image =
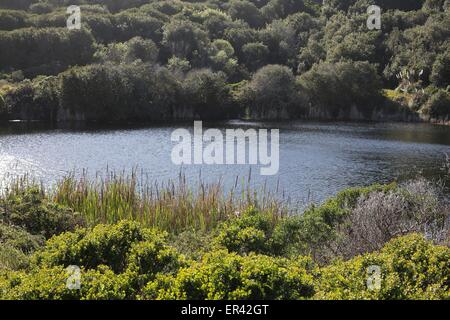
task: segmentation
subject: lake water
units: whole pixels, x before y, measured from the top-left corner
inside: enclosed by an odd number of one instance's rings
[[[229,123],[208,124],[209,128],[280,128],[280,172],[274,176],[259,176],[259,166],[252,166],[251,185],[257,189],[265,185],[274,192],[278,188],[280,195],[298,201],[321,201],[342,189],[348,187],[407,180],[420,175],[434,179],[441,179],[450,182],[449,176],[443,168],[446,153],[450,155],[450,127],[421,124],[329,123],[294,122],[286,123],[267,123],[234,121]],[[149,179],[162,183],[171,179],[177,179],[181,170],[192,184],[197,183],[200,178],[211,183],[221,178],[226,189],[235,184],[236,178],[246,179],[250,171],[250,165],[197,165],[180,167],[172,164],[171,157],[172,148],[171,135],[176,128],[182,127],[192,130],[193,123],[171,126],[155,126],[127,128],[43,128],[38,125],[13,124],[0,128],[0,178],[3,183],[12,176],[28,173],[48,184],[73,171],[79,174],[85,168],[91,176],[110,170],[130,172],[135,167]]]

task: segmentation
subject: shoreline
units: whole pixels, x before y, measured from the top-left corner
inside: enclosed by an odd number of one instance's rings
[[[151,121],[147,120],[143,121],[107,121],[85,120],[78,120],[80,119],[58,121],[36,120],[31,119],[25,120],[20,119],[8,120],[0,120],[0,126],[6,124],[10,125],[19,124],[41,124],[55,126],[59,129],[59,125],[65,126],[66,125],[96,125],[100,127],[107,126],[152,126],[167,125],[190,124],[194,121],[202,121],[206,123],[217,124],[235,122],[258,123],[289,123],[293,122],[318,123],[369,123],[378,124],[383,123],[390,124],[394,123],[407,124],[428,124],[442,126],[450,126],[450,120],[440,119],[433,118],[429,119],[424,116],[418,115],[413,119],[407,120],[399,120],[393,119],[385,120],[363,119],[341,118],[322,118],[308,117],[292,119],[269,119],[240,118],[218,119],[208,120],[210,119],[203,120],[199,118],[185,119],[176,119],[168,121],[155,120]]]

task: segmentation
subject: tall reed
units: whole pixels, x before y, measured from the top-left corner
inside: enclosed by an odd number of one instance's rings
[[[209,230],[222,221],[237,215],[251,207],[261,210],[272,215],[275,221],[289,212],[287,202],[278,198],[273,194],[267,191],[264,185],[261,190],[253,190],[249,187],[251,182],[251,172],[248,179],[241,182],[237,177],[233,187],[226,191],[221,180],[214,183],[205,183],[200,177],[198,182],[194,184],[189,183],[184,174],[180,173],[178,179],[162,183],[151,181],[143,174],[138,174],[136,169],[129,174],[108,171],[104,174],[98,174],[91,179],[85,170],[80,176],[72,173],[63,178],[50,188],[37,184],[28,176],[14,179],[7,190],[9,194],[18,194],[31,186],[39,187],[43,195],[55,202],[72,208],[83,215],[89,225],[95,225],[101,223],[114,223],[124,219],[136,220],[146,226],[157,227],[175,233],[188,229]]]

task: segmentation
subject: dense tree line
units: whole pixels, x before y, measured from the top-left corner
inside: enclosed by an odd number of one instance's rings
[[[449,116],[450,32],[449,0],[423,0],[401,1],[373,0],[320,1],[306,0],[232,0],[226,1],[88,0],[22,0],[1,2],[0,9],[0,85],[11,90],[2,90],[3,112],[17,118],[114,120],[137,119],[154,120],[197,117],[214,118],[245,116],[256,118],[324,117],[329,118],[377,118],[386,113],[395,113],[395,106],[402,105],[431,118],[445,118]],[[82,30],[67,30],[67,7],[74,4],[80,5],[82,14]],[[372,3],[382,7],[382,30],[368,30],[366,23],[368,18],[367,9]],[[44,84],[50,81],[51,90]]]

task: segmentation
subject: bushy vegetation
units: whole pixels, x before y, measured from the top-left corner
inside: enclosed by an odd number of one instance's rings
[[[322,1],[304,0],[292,1],[278,0],[256,1],[252,0],[202,1],[113,0],[77,1],[82,13],[82,30],[66,30],[67,2],[62,0],[22,0],[18,1],[3,1],[0,5],[0,77],[13,86],[0,100],[0,112],[6,113],[6,118],[34,119],[52,121],[72,120],[131,121],[163,121],[198,118],[207,119],[246,117],[266,119],[308,118],[347,119],[382,119],[384,114],[398,112],[399,105],[388,103],[380,88],[408,90],[415,102],[411,110],[438,119],[448,119],[448,102],[444,96],[448,94],[450,16],[447,0],[426,0],[396,1],[374,0]],[[368,8],[372,3],[382,7],[382,30],[368,30],[366,25]]]
[[[450,295],[449,287],[450,283],[450,255],[449,247],[443,246],[433,246],[420,235],[412,234],[391,241],[378,252],[359,256],[348,261],[338,261],[318,271],[318,292],[315,298],[340,300],[345,299],[363,299],[396,300],[411,299],[415,300],[436,299],[448,299]],[[379,290],[367,290],[368,268],[371,266],[379,266],[381,272],[380,276],[381,284]]]
[[[26,231],[32,234],[41,235],[47,239],[54,235],[67,231],[73,230],[78,226],[82,225],[84,220],[82,216],[76,213],[71,209],[57,204],[48,200],[37,187],[30,187],[29,189],[23,190],[16,194],[12,193],[0,201],[2,209],[0,216],[1,220],[5,223],[21,227]]]
[[[172,200],[173,216],[179,220],[195,214],[215,221],[206,226],[196,224],[197,219],[191,219],[184,225],[174,224],[176,220],[164,221],[167,217],[161,216],[143,219],[149,212],[142,212],[141,222],[131,222],[132,217],[120,216],[125,204],[135,207],[142,199],[133,197],[124,180],[110,180],[103,185],[103,190],[69,190],[67,186],[69,179],[50,193],[18,182],[1,198],[3,208],[6,203],[12,213],[0,219],[0,299],[298,299],[448,299],[450,295],[449,203],[438,186],[421,179],[401,185],[381,185],[345,190],[321,205],[312,206],[302,213],[283,215],[254,203],[238,203],[231,199],[227,200],[235,211],[225,217],[190,209],[179,211]],[[82,203],[82,197],[99,199],[99,193],[104,193],[104,201],[117,201],[108,206],[107,215],[92,219],[86,212],[88,205],[78,214],[74,213],[75,201],[68,204],[68,198]],[[375,289],[367,285],[370,269],[373,265],[380,269],[381,286]],[[77,266],[81,273],[81,289],[69,289],[67,285],[73,276],[70,266]],[[183,206],[187,205],[185,194],[171,194]],[[203,196],[191,193],[192,203],[201,203]],[[39,223],[31,225],[25,223],[31,218]],[[66,198],[61,198],[61,191],[68,192]]]

